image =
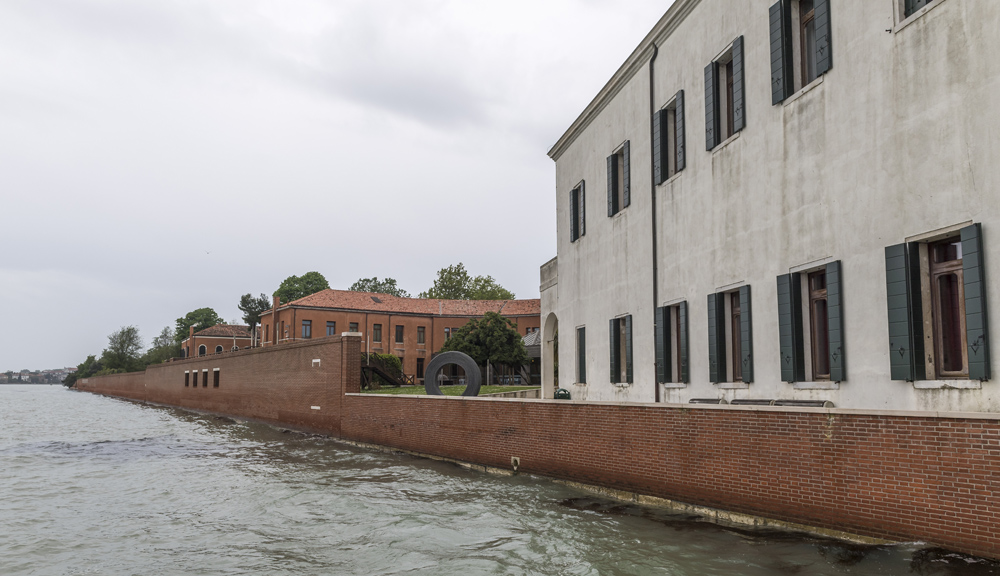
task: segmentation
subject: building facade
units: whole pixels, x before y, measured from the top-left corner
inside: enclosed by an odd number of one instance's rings
[[[486,312],[496,312],[513,321],[523,336],[536,331],[540,328],[540,303],[538,299],[521,300],[477,301],[404,298],[388,295],[328,289],[283,305],[276,297],[273,308],[262,315],[260,332],[263,347],[347,333],[361,333],[363,340],[363,350],[373,353],[396,355],[402,361],[403,372],[421,383],[424,376],[424,369],[432,354],[437,353],[452,334],[473,319],[482,317]]]
[[[252,337],[248,326],[220,324],[195,332],[193,327],[189,327],[189,337],[182,341],[182,357],[201,356],[236,351],[242,348],[249,348],[252,344]]]
[[[868,409],[1000,411],[1000,391],[991,377],[990,325],[1000,321],[986,303],[999,301],[1000,278],[989,260],[1000,251],[1000,143],[1000,64],[990,57],[1000,43],[993,31],[1000,20],[1000,3],[983,0],[747,0],[677,0],[548,154],[556,162],[558,257],[541,268],[545,396],[554,392],[554,352],[558,350],[558,385],[580,400],[656,402],[793,402]]]

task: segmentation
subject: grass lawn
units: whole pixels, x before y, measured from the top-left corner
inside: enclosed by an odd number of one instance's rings
[[[397,388],[383,388],[379,390],[371,391],[363,391],[364,393],[379,394],[398,394],[421,395],[426,394],[424,386],[406,386]],[[504,392],[510,392],[534,389],[539,388],[536,386],[482,386],[480,390],[480,395]],[[444,395],[459,396],[465,391],[466,386],[462,385],[454,386],[442,386],[441,390]]]

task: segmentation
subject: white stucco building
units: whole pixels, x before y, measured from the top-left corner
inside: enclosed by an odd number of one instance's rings
[[[688,403],[692,401],[829,402],[839,408],[1000,412],[1000,383],[990,377],[990,327],[1000,320],[986,302],[1000,302],[1000,193],[1000,62],[1000,2],[991,0],[677,0],[548,154],[557,164],[558,255],[541,269],[545,397],[553,397],[553,337],[558,329],[558,386],[570,391],[574,400]]]

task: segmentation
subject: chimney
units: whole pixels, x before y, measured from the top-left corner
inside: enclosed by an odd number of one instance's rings
[[[193,325],[189,327],[189,338],[192,338],[194,334],[194,327]]]

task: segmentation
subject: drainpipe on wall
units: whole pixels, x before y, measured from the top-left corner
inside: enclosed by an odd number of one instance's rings
[[[655,178],[654,162],[650,162],[651,189],[651,225],[652,247],[652,283],[654,330],[655,336],[655,328],[656,308],[659,302],[658,293],[658,268],[657,245],[657,214],[656,191],[657,185]],[[658,52],[657,44],[652,44],[653,52],[649,65],[649,102],[650,140],[651,146],[655,133],[655,127],[653,119],[655,111],[655,93],[654,86],[655,82],[654,65]],[[654,352],[654,385],[655,389],[654,400],[658,404],[661,400],[660,388],[657,376],[658,370],[655,350]],[[652,158],[652,151],[649,157]]]

